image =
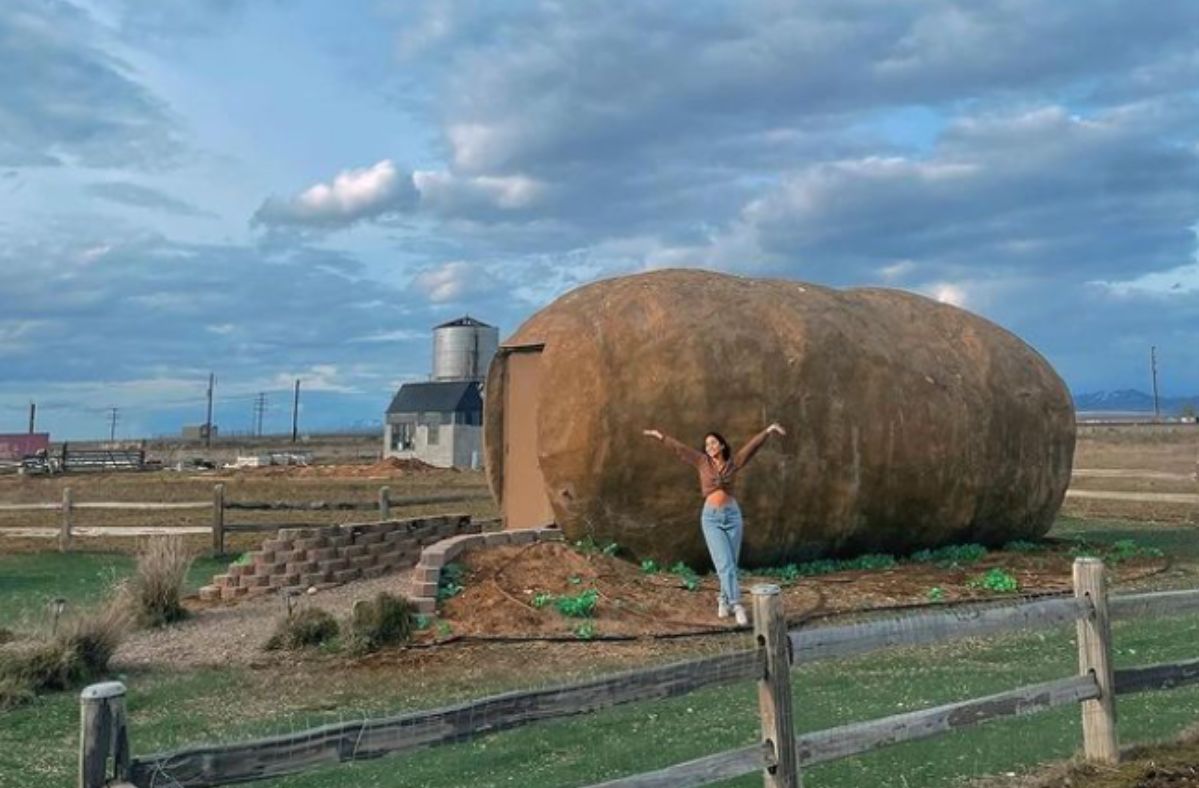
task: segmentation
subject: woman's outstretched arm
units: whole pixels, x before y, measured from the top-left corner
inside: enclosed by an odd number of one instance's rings
[[[734,457],[736,468],[744,467],[757,452],[773,432],[779,435],[785,435],[786,431],[777,423],[773,423],[752,438],[737,451]]]
[[[704,460],[703,453],[655,429],[645,429],[643,434],[664,443],[683,461],[691,465],[696,465]]]

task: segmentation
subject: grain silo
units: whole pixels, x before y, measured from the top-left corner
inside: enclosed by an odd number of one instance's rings
[[[467,316],[437,326],[434,330],[433,381],[483,380],[498,346],[498,328]]]

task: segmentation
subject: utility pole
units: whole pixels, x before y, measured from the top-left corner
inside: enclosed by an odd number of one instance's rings
[[[256,397],[254,403],[255,433],[257,437],[261,437],[262,431],[263,416],[266,408],[266,396],[265,392],[260,392]]]
[[[214,373],[210,372],[207,393],[207,404],[204,437],[206,447],[211,447],[212,426],[213,396],[215,381],[215,377]]]
[[[29,421],[28,430],[29,434],[33,434],[35,431],[36,403],[32,401],[30,402],[29,417]]]
[[[110,425],[110,442],[115,441],[116,426],[119,418],[118,413],[119,408],[115,407],[109,408],[110,413],[109,417]]]
[[[1151,345],[1151,366],[1153,393],[1154,409],[1154,421],[1159,421],[1160,415],[1156,362],[1156,347]]]
[[[301,380],[296,378],[295,383],[293,403],[292,434],[292,443],[296,443],[298,439],[298,411],[300,387]]]

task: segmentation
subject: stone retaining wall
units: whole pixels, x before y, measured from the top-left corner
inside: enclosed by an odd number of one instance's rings
[[[414,566],[421,554],[421,548],[449,537],[479,535],[480,524],[472,524],[470,515],[443,515],[398,520],[317,527],[285,528],[263,542],[259,549],[249,553],[249,562],[229,565],[226,574],[214,576],[213,583],[200,589],[200,598],[206,600],[230,600],[278,591],[303,592],[310,588],[322,589],[359,579],[375,578],[387,573]]]
[[[423,549],[420,558],[413,571],[410,599],[419,613],[430,615],[436,613],[437,595],[442,568],[466,550],[513,544],[517,545],[528,544],[540,541],[562,541],[565,537],[559,528],[542,528],[538,529],[522,529],[509,531],[464,533],[443,539]]]

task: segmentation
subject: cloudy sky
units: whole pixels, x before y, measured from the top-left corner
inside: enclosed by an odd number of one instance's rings
[[[216,421],[227,431],[250,428],[254,393],[268,391],[267,430],[289,429],[291,381],[303,379],[305,425],[314,429],[377,423],[394,386],[429,373],[431,325],[467,313],[499,325],[503,336],[556,295],[601,276],[683,265],[845,286],[868,284],[906,288],[961,305],[1012,329],[1048,357],[1075,392],[1149,386],[1148,347],[1157,344],[1165,395],[1199,392],[1199,2],[855,0],[712,2],[324,2],[320,0],[4,0],[0,22],[0,431],[24,429],[29,400],[38,400],[40,426],[63,438],[107,435],[109,407],[119,407],[118,435],[173,433],[182,422],[201,422],[207,373],[218,374]]]

